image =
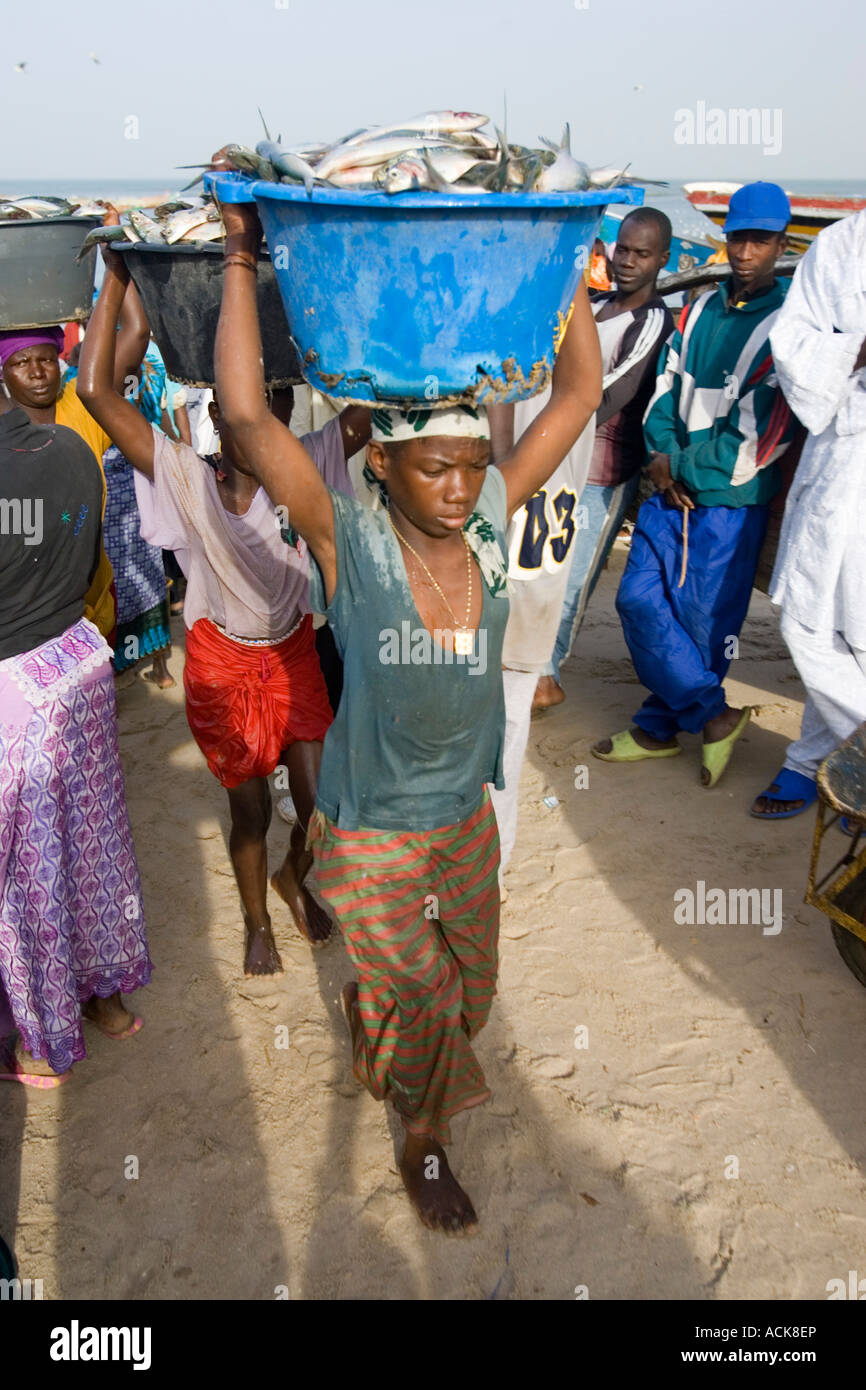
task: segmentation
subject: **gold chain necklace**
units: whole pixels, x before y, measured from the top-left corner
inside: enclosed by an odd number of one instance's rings
[[[459,627],[457,618],[443,590],[419,554],[396,527],[389,511],[388,517],[391,527],[398,539],[412,554],[422,567],[446,606],[454,624],[454,650],[456,655],[471,656],[473,649],[473,632],[469,625],[472,600],[472,552],[465,531],[461,531],[466,551],[467,567],[467,601],[464,625]]]

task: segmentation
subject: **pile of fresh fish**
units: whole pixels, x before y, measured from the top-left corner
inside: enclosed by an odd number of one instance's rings
[[[491,124],[487,116],[470,112],[434,111],[388,126],[374,126],[357,130],[330,145],[314,144],[283,145],[272,140],[262,116],[266,137],[253,148],[231,143],[220,151],[216,164],[180,166],[200,169],[218,167],[235,170],[268,182],[302,183],[311,198],[315,185],[393,194],[414,191],[439,191],[450,195],[511,192],[538,193],[613,188],[624,183],[663,184],[628,173],[628,166],[591,169],[570,154],[570,126],[566,125],[559,145],[541,137],[541,149],[508,143],[502,132],[494,127],[492,134],[482,129]]]
[[[123,214],[120,225],[99,226],[91,230],[83,241],[78,260],[95,244],[122,241],[172,245],[179,242],[206,242],[223,239],[224,232],[219,209],[210,194],[199,197],[175,198],[147,211],[134,208]],[[81,201],[45,195],[28,195],[17,197],[0,197],[0,222],[14,220],[43,220],[60,216],[102,217],[110,205],[101,201]]]
[[[77,259],[81,260],[88,250],[97,243],[108,244],[125,241],[165,245],[194,242],[198,243],[224,239],[224,230],[218,207],[209,195],[199,198],[170,200],[146,212],[140,209],[129,209],[119,225],[100,226],[91,230],[82,243]]]
[[[49,195],[25,195],[13,197],[0,195],[0,221],[25,220],[43,220],[47,218],[75,216],[102,216],[107,206],[101,202],[92,202],[61,198]]]

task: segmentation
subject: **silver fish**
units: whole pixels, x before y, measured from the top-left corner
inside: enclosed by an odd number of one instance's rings
[[[510,155],[506,177],[506,187],[512,191],[529,192],[534,188],[536,181],[546,166],[542,152],[527,151],[525,156],[518,156]]]
[[[488,117],[480,114],[447,110],[439,110],[427,112],[396,124],[370,128],[356,132],[351,136],[345,138],[340,143],[343,148],[363,142],[372,135],[381,138],[397,133],[414,132],[433,138],[440,138],[453,133],[474,131],[488,123]]]
[[[152,244],[165,244],[163,233],[158,223],[152,218],[138,209],[131,209],[128,214],[129,222],[139,239]]]
[[[394,158],[417,150],[422,142],[416,132],[415,136],[403,134],[379,136],[361,141],[348,147],[338,147],[329,151],[315,167],[316,178],[328,179],[330,175],[344,168],[369,165],[377,166]],[[429,148],[452,148],[446,140],[423,138],[423,145]]]
[[[221,221],[217,208],[202,207],[177,211],[163,221],[161,225],[161,229],[164,240],[170,245],[186,237],[195,229],[201,229],[209,223]]]
[[[373,177],[375,183],[390,194],[424,188],[445,187],[454,184],[478,165],[477,159],[467,151],[449,148],[431,149],[420,147],[390,161],[376,169]],[[437,177],[434,182],[430,177],[431,169]],[[486,169],[490,167],[490,161],[484,161]]]
[[[404,192],[428,189],[433,187],[429,170],[420,155],[410,153],[398,157],[376,169],[374,176],[375,184],[385,192],[392,195]]]
[[[40,218],[70,215],[74,210],[74,205],[65,199],[46,195],[27,195],[7,198],[6,202],[27,212],[31,217]]]
[[[510,155],[506,183],[506,187],[514,191],[527,192],[531,190],[542,170],[554,162],[554,154],[547,150],[533,149],[519,145],[512,144],[508,146]]]
[[[497,127],[496,131],[499,155],[498,159],[486,158],[475,163],[462,175],[462,182],[473,187],[490,192],[503,192],[508,186],[509,169],[511,158],[510,151],[503,133]],[[434,167],[437,161],[433,159]]]
[[[210,220],[205,223],[192,228],[179,238],[179,242],[209,242],[223,239],[225,232],[221,221]]]
[[[106,204],[100,200],[86,200],[82,201],[74,200],[70,200],[72,208],[72,212],[74,216],[102,216],[106,209]]]
[[[315,164],[332,146],[321,143],[303,143],[287,146],[278,141],[284,151],[304,159],[311,164]]]
[[[153,208],[154,216],[160,219],[168,218],[173,214],[180,211],[195,208],[200,201],[197,199],[183,200],[178,198],[169,200]]]
[[[126,239],[126,229],[120,225],[109,225],[94,228],[85,236],[76,258],[76,262],[80,262],[91,248],[98,244],[109,244]]]
[[[340,188],[375,188],[374,179],[377,170],[370,166],[350,166],[332,174],[327,181],[329,185]]]
[[[454,131],[448,137],[451,142],[480,151],[489,151],[492,155],[497,149],[497,140],[479,130],[471,131]]]
[[[540,192],[583,190],[589,186],[589,172],[586,165],[574,158],[570,151],[570,127],[568,122],[564,129],[562,140],[553,163],[542,171],[535,181],[534,190]],[[551,142],[543,141],[549,146]]]
[[[311,197],[316,176],[313,169],[307,161],[282,147],[277,143],[268,139],[257,143],[256,154],[269,161],[279,177],[291,179],[303,183],[308,196]]]
[[[589,187],[593,189],[611,189],[617,187],[624,182],[643,184],[661,187],[669,187],[668,182],[652,179],[645,179],[633,174],[628,173],[631,165],[627,165],[623,168],[618,169],[611,166],[607,166],[591,170],[589,176]]]
[[[469,196],[477,197],[479,190],[477,185],[460,181],[449,182],[441,176],[432,164],[430,153],[426,148],[420,152],[427,175],[427,186],[446,195]]]

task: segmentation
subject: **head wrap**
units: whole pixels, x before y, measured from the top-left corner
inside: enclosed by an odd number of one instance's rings
[[[42,344],[56,346],[59,355],[64,345],[64,331],[60,326],[26,330],[7,330],[0,332],[0,368],[4,367],[9,358],[15,353]]]
[[[459,405],[452,408],[412,407],[405,409],[379,407],[371,411],[372,440],[380,443],[399,442],[425,436],[471,437],[489,439],[490,429],[486,411],[467,406]]]

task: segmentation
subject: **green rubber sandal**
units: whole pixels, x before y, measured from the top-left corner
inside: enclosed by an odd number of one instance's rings
[[[668,758],[679,754],[683,751],[679,744],[675,747],[655,750],[650,750],[640,747],[629,730],[611,735],[612,750],[608,753],[598,752],[594,747],[590,750],[594,756],[602,760],[612,762],[634,762],[646,759]]]
[[[735,728],[724,739],[703,745],[701,783],[709,789],[717,784],[729,763],[735,742],[746,729],[752,714],[752,708],[746,706]]]

